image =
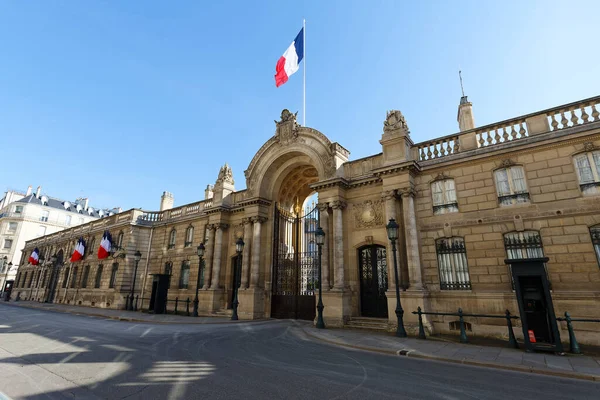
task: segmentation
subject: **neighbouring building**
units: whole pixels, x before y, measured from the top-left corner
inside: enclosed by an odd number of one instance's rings
[[[401,225],[397,252],[404,319],[409,332],[415,332],[418,320],[412,311],[456,312],[459,306],[465,313],[503,315],[506,309],[521,317],[514,332],[520,337],[534,336],[538,343],[554,349],[569,338],[563,325],[554,318],[568,310],[573,317],[600,318],[600,96],[476,128],[471,103],[463,96],[458,107],[459,133],[413,144],[406,119],[399,110],[387,112],[380,141],[382,153],[349,162],[349,151],[314,129],[298,125],[295,115],[284,109],[274,134],[253,157],[245,173],[246,190],[236,191],[232,171],[223,165],[214,186],[208,185],[202,201],[173,208],[173,196],[165,191],[159,211],[132,210],[32,240],[25,245],[25,255],[37,246],[55,260],[33,268],[22,257],[16,287],[23,299],[120,308],[133,290],[139,301],[138,306],[159,313],[173,308],[194,297],[198,281],[201,313],[225,313],[232,306],[234,286],[239,285],[239,318],[315,318],[315,289],[322,283],[325,321],[328,326],[349,326],[365,317],[390,329],[396,326],[394,260],[385,225],[393,218]],[[504,319],[467,317],[467,328],[481,335],[505,336],[507,332]],[[426,329],[436,332],[457,332],[457,316],[425,316]],[[97,246],[105,229],[111,231],[118,250],[107,260],[96,259]],[[599,329],[593,323],[575,323],[579,341],[600,345]],[[89,255],[75,265],[66,262],[76,240],[83,235],[89,245]],[[315,231],[320,224],[327,236],[322,249],[322,275],[318,277]],[[207,248],[201,264],[196,251],[200,242]],[[240,255],[235,251],[238,237],[246,243]],[[319,200],[313,210],[306,202],[316,194]],[[143,254],[137,264],[134,260],[136,250]]]
[[[87,198],[81,198],[71,202],[54,198],[42,193],[40,185],[34,193],[30,185],[26,192],[11,190],[6,191],[4,196],[0,201],[0,259],[6,258],[8,262],[0,268],[0,290],[4,291],[5,283],[12,283],[16,275],[17,267],[27,261],[22,251],[26,241],[68,228],[86,223],[99,218],[120,212],[120,209],[105,210],[89,207]],[[15,267],[9,270],[7,264],[12,263]]]

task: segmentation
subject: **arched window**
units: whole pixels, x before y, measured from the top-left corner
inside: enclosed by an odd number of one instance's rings
[[[179,284],[179,289],[187,289],[189,284],[190,266],[190,261],[186,260],[182,262],[181,269]]]
[[[167,262],[165,263],[165,267],[164,274],[170,275],[169,276],[168,288],[170,288],[173,263],[171,262]]]
[[[600,225],[596,225],[596,226],[590,228],[591,238],[592,236],[592,241],[597,258],[599,264],[600,266]]]
[[[600,193],[600,151],[591,151],[574,156],[575,169],[576,169],[581,190],[583,194],[596,194]]]
[[[190,247],[191,246],[193,242],[194,228],[191,224],[187,229],[186,232],[186,237],[184,246],[186,247]]]
[[[95,283],[94,288],[100,288],[101,284],[102,275],[103,271],[103,265],[99,264],[101,265],[98,265],[95,278]]]
[[[90,269],[90,265],[86,265],[84,268],[83,273],[81,285],[82,288],[86,288],[89,276]]]
[[[123,245],[124,234],[121,230],[118,235],[116,244],[118,249],[122,249]]]
[[[109,288],[113,288],[115,287],[116,279],[117,274],[119,265],[118,263],[113,263],[112,266],[111,274],[109,284]]]
[[[168,245],[168,249],[172,249],[175,247],[176,235],[176,230],[174,229],[173,228],[170,232]]]
[[[509,205],[527,203],[530,201],[529,193],[525,179],[525,174],[522,166],[509,166],[511,167],[502,168],[495,171],[494,174],[498,196],[499,205]]]
[[[431,187],[434,215],[456,212],[458,212],[458,206],[454,181],[453,179],[444,179],[440,180],[437,180],[431,183]]]
[[[95,252],[95,237],[92,237],[89,242],[89,245],[86,250],[86,254],[89,255],[93,255]]]
[[[464,239],[459,237],[453,237],[451,238],[444,238],[436,240],[436,249],[438,261],[440,284],[440,290],[470,290],[471,286]]]
[[[62,282],[62,288],[66,288],[68,283],[69,274],[70,270],[70,268],[66,268],[64,274]]]

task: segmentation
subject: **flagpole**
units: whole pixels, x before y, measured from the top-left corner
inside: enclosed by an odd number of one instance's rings
[[[303,72],[303,126],[306,126],[306,56],[305,58],[306,50],[306,43],[305,39],[306,35],[305,36],[306,31],[305,26],[305,19],[303,19],[303,59],[304,63]]]

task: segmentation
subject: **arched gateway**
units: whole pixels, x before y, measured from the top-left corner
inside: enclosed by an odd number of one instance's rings
[[[246,199],[257,198],[268,200],[270,205],[269,215],[270,219],[267,250],[272,256],[272,272],[266,278],[265,287],[270,293],[270,316],[278,318],[314,319],[315,313],[315,292],[319,279],[317,272],[317,251],[314,235],[320,221],[318,205],[306,205],[307,199],[316,192],[311,186],[316,183],[335,178],[339,167],[348,159],[348,151],[336,143],[332,143],[321,133],[313,129],[299,126],[296,122],[296,116],[287,110],[283,110],[280,121],[276,121],[276,134],[260,148],[245,172],[247,183]],[[328,285],[329,267],[329,252],[325,252],[323,263],[325,281],[323,285]],[[322,208],[322,212],[327,212],[327,208]]]

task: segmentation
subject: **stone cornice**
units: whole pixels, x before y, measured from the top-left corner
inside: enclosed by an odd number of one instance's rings
[[[235,208],[248,206],[252,205],[256,205],[269,206],[272,204],[272,201],[261,197],[255,197],[247,199],[246,199],[235,204]]]
[[[372,171],[375,177],[380,177],[386,175],[390,175],[405,171],[408,171],[412,173],[416,173],[421,171],[421,166],[415,160],[411,160],[405,162],[386,166],[376,169]]]
[[[336,187],[338,186],[347,189],[349,186],[349,182],[344,178],[338,177],[328,179],[326,180],[317,182],[309,185],[310,188],[318,191],[324,189],[332,187]]]

